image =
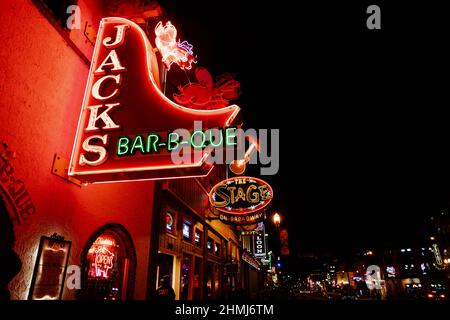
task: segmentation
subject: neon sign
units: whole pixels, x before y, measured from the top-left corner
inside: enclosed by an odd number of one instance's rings
[[[265,257],[267,252],[266,243],[266,236],[264,223],[260,223],[258,226],[259,231],[258,229],[253,235],[253,253],[255,257]]]
[[[238,98],[239,94],[240,83],[230,74],[221,75],[216,83],[213,83],[212,77],[206,68],[197,67],[195,71],[195,75],[198,83],[190,82],[183,87],[179,86],[178,89],[179,93],[175,93],[173,96],[175,101],[180,104],[195,109],[216,109],[228,106],[231,100],[235,100]]]
[[[108,250],[105,246],[102,246],[96,250],[95,249],[94,258],[95,271],[96,277],[103,278],[108,278],[108,271],[113,268],[114,254]]]
[[[155,28],[155,35],[156,33],[155,43],[162,57],[162,61],[169,71],[172,64],[175,63],[182,69],[186,69],[188,70],[192,68],[192,63],[194,63],[195,59],[193,55],[193,46],[186,41],[181,42],[176,40],[177,35],[177,31],[175,27],[169,21],[163,26],[160,21]]]
[[[68,174],[83,182],[100,182],[159,179],[207,175],[213,164],[206,161],[210,155],[207,150],[199,157],[190,163],[173,163],[170,152],[157,152],[161,149],[167,148],[167,139],[170,133],[179,128],[190,130],[194,128],[194,122],[200,121],[208,128],[225,128],[230,126],[240,110],[238,106],[233,105],[211,110],[196,110],[174,103],[160,91],[158,64],[153,48],[142,29],[135,23],[123,18],[114,17],[102,19],[100,25],[91,65]],[[157,153],[153,156],[126,156],[133,151],[152,154]],[[156,136],[161,133],[159,142],[155,142]],[[183,48],[189,47],[184,43]],[[149,132],[155,133],[150,137]]]
[[[260,211],[271,202],[273,195],[272,187],[264,181],[260,179],[252,177],[237,177],[224,180],[213,187],[209,197],[211,205],[218,211],[229,214],[248,214]]]
[[[394,267],[392,266],[387,266],[386,269],[387,275],[390,279],[391,278],[396,276],[396,271]]]
[[[88,254],[88,258],[90,262],[89,277],[96,278],[108,279],[110,275],[109,272],[114,266],[116,241],[111,236],[107,235],[103,235],[98,237],[89,250]]]

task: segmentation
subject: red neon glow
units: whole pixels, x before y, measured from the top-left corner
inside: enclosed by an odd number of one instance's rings
[[[94,256],[96,277],[104,278],[108,278],[108,271],[113,268],[114,254],[109,251],[106,247],[101,247],[95,251]]]
[[[250,161],[250,157],[253,151],[260,151],[260,147],[259,142],[257,139],[252,136],[247,136],[245,137],[249,140],[250,144],[249,148],[247,149],[243,159],[234,160],[229,166],[230,170],[235,174],[239,175],[244,173],[246,169],[246,164]]]
[[[193,82],[188,84],[183,87],[179,86],[178,88],[179,92],[174,94],[174,100],[178,103],[193,109],[204,109],[202,110],[219,109],[228,106],[231,100],[236,100],[239,95],[239,91],[240,83],[230,74],[225,74],[219,77],[216,83],[214,83],[211,75],[206,68],[198,67],[195,71],[195,75],[198,83]]]
[[[113,252],[115,251],[116,243],[115,239],[108,235],[103,235],[98,237],[89,250],[88,255],[88,259],[90,263],[90,267],[88,273],[90,277],[107,279],[109,276],[109,271],[113,268],[114,264],[115,255]]]
[[[266,182],[258,178],[246,176],[240,176],[221,181],[212,188],[209,194],[209,200],[211,205],[214,209],[229,215],[244,215],[256,212],[259,212],[267,206],[271,201],[273,197],[273,191],[270,185]],[[251,184],[257,187],[250,192],[246,192],[249,190],[242,190],[243,193],[242,198],[239,198],[239,188],[247,184]],[[232,188],[233,195],[230,198],[224,191],[229,186],[233,187]],[[253,192],[258,192],[262,195],[258,196],[258,201],[249,201],[250,198],[255,199]],[[227,200],[228,196],[228,203],[218,206],[218,202],[222,202]],[[236,206],[236,204],[240,201],[241,207]],[[259,189],[260,186],[263,189]]]
[[[180,68],[188,70],[192,68],[192,63],[194,63],[195,59],[193,55],[193,46],[186,41],[181,42],[176,40],[177,34],[177,30],[169,20],[164,26],[160,21],[155,28],[155,35],[156,33],[155,43],[162,57],[162,61],[169,71],[173,63],[177,64]]]
[[[245,172],[246,168],[246,162],[243,160],[234,160],[229,166],[229,168],[234,174],[239,175],[243,174]]]
[[[125,135],[131,136],[153,132],[169,132],[181,127],[192,131],[195,121],[201,121],[206,128],[221,128],[230,125],[241,109],[235,105],[213,110],[194,110],[173,102],[162,93],[159,87],[159,68],[155,53],[143,30],[136,24],[125,18],[102,18],[95,47],[73,149],[68,175],[76,177],[84,183],[118,181],[159,179],[191,176],[196,177],[206,175],[213,166],[207,163],[208,153],[204,152],[200,161],[193,163],[173,164],[170,153],[146,156],[118,157],[115,152],[118,139]]]

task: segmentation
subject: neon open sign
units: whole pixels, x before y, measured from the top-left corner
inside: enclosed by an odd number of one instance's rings
[[[212,164],[207,162],[208,152],[190,163],[174,163],[171,158],[170,148],[178,143],[185,143],[172,134],[178,128],[193,130],[195,121],[200,121],[207,128],[221,128],[225,129],[230,126],[240,109],[235,105],[213,110],[198,110],[185,107],[175,103],[166,97],[160,90],[158,62],[153,48],[143,30],[136,24],[126,19],[114,17],[102,19],[95,46],[69,169],[69,174],[84,182],[92,182],[167,178],[205,175],[212,169]],[[147,156],[131,156],[135,154]]]

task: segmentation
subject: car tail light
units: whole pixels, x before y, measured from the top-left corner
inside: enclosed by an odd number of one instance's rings
[[[430,293],[430,294],[427,295],[428,298],[434,298],[434,295]]]
[[[440,297],[441,298],[445,298],[445,294],[441,294]]]

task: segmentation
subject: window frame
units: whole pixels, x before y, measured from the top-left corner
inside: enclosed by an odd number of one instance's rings
[[[202,248],[203,244],[203,231],[198,228],[199,227],[194,227],[194,245],[197,247]],[[200,236],[199,237],[199,241],[197,244],[196,237],[196,236],[197,232]]]
[[[214,253],[213,249],[215,240],[210,237],[207,238],[206,246],[207,252],[212,254]],[[208,248],[208,243],[211,242],[211,248]]]
[[[194,232],[194,225],[192,221],[188,218],[184,216],[182,220],[182,231],[181,229],[182,236],[182,240],[185,241],[189,243],[193,243],[194,241],[193,230]],[[184,234],[184,226],[186,221],[189,226],[189,238],[187,239]]]
[[[165,216],[166,218],[168,214],[172,216],[172,230],[168,230],[167,227],[167,220],[165,220],[165,229],[166,233],[170,234],[175,236],[177,233],[177,214],[175,211],[168,209],[165,210],[166,216]]]
[[[214,252],[213,250],[214,255],[220,257],[221,251],[221,246],[219,242],[215,241],[214,242]]]

